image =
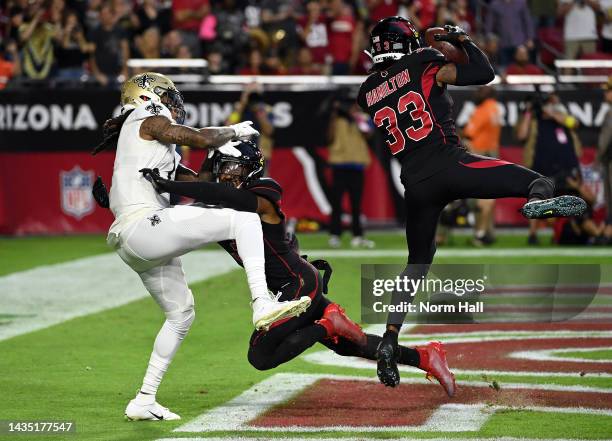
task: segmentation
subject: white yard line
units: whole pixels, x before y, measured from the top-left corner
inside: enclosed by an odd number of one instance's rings
[[[601,350],[611,350],[612,346],[607,346],[603,347],[576,348],[568,347],[552,349],[518,351],[508,354],[508,356],[514,358],[541,361],[551,361],[577,363],[601,363],[608,364],[612,362],[611,360],[605,359],[595,359],[572,357],[564,357],[561,353],[568,352],[589,352]]]
[[[0,326],[0,341],[57,324],[73,318],[95,313],[122,305],[149,296],[137,275],[114,252],[57,264],[44,266],[0,277],[0,315],[9,315],[9,322]],[[185,255],[182,259],[188,283],[200,282],[239,268],[225,251],[199,251]]]

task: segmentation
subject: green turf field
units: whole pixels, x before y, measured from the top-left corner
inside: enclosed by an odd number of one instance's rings
[[[461,354],[473,358],[473,369],[460,368],[456,377],[470,387],[481,387],[487,397],[479,411],[487,414],[478,430],[442,432],[434,430],[405,431],[392,428],[361,432],[360,428],[302,430],[294,418],[286,425],[296,425],[296,431],[252,429],[172,432],[177,428],[226,403],[277,373],[312,374],[334,377],[376,378],[374,370],[357,366],[315,362],[309,357],[321,353],[323,346],[314,347],[305,355],[272,371],[258,372],[246,360],[248,340],[251,333],[249,297],[243,272],[239,269],[190,285],[196,299],[197,318],[161,386],[157,401],[182,415],[182,422],[130,423],[123,420],[123,410],[140,385],[155,335],[164,319],[153,300],[141,296],[128,303],[60,321],[50,326],[1,340],[1,330],[20,321],[36,323],[36,310],[19,309],[16,314],[14,304],[3,301],[2,289],[30,276],[40,291],[49,290],[49,301],[62,307],[63,289],[75,277],[97,270],[96,264],[113,260],[102,236],[0,238],[0,350],[0,420],[70,420],[76,422],[77,434],[49,436],[15,435],[15,439],[148,440],[165,438],[246,437],[329,438],[352,437],[363,438],[477,438],[612,439],[612,326],[582,331],[541,330],[536,338],[567,338],[571,347],[594,338],[591,352],[552,351],[553,355],[579,360],[575,369],[548,376],[505,369],[502,375],[479,372],[479,355]],[[534,248],[522,248],[525,238],[518,236],[502,237],[492,249],[495,253],[466,247],[466,238],[455,238],[454,246],[442,248],[437,263],[612,263],[612,249],[597,248],[598,252],[589,255],[590,248],[560,249],[543,246],[544,254],[528,255]],[[389,256],[328,258],[334,268],[330,296],[345,307],[350,316],[359,317],[360,263],[403,263],[404,237],[396,234],[371,234],[379,250],[395,251]],[[303,250],[318,250],[315,257],[323,257],[327,238],[322,235],[302,235],[299,240]],[[408,383],[413,380],[441,398],[441,404],[451,403],[437,385],[421,385],[422,373],[412,370],[401,375]],[[489,387],[494,382],[506,390],[535,388],[510,404]],[[429,404],[410,394],[410,383],[390,397],[397,402],[421,406]],[[91,304],[106,295],[104,280],[78,288],[100,294],[87,301]],[[426,336],[460,344],[463,337],[451,332]],[[416,330],[401,336],[404,343],[418,342],[424,337]],[[535,336],[519,330],[504,336],[527,341]],[[384,386],[373,383],[367,391],[391,394]],[[486,341],[493,333],[484,330],[469,337]],[[40,280],[43,274],[60,273],[64,278]],[[563,411],[555,411],[556,401],[565,403]],[[576,413],[577,407],[596,409],[591,412]],[[348,409],[339,407],[328,412],[342,414]],[[464,250],[477,250],[472,254],[451,254]],[[308,406],[298,399],[288,405]],[[203,265],[207,265],[206,253],[200,253]],[[378,408],[373,404],[368,413],[376,414]],[[367,409],[367,396],[360,404]],[[607,300],[600,307],[609,308]],[[560,396],[541,397],[553,393]]]

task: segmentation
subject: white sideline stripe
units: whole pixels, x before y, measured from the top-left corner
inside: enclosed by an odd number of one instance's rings
[[[511,248],[473,249],[459,249],[441,248],[437,250],[436,257],[546,257],[563,256],[586,257],[609,257],[612,264],[612,250],[603,248],[547,248],[533,249]],[[324,256],[329,258],[336,257],[354,258],[365,257],[377,258],[380,257],[407,257],[408,251],[403,249],[387,250],[359,250],[315,249],[313,250],[302,250],[310,255]]]
[[[589,352],[601,350],[611,350],[612,346],[606,346],[604,347],[572,348],[565,347],[560,350],[559,348],[555,349],[534,350],[522,351],[518,351],[510,353],[509,356],[514,358],[541,361],[554,361],[580,363],[604,363],[611,364],[612,360],[606,360],[570,357],[566,357],[557,354],[565,352]]]
[[[0,326],[0,341],[57,324],[70,319],[116,307],[149,296],[137,275],[114,252],[52,265],[44,266],[0,277],[0,314],[14,314],[19,315],[9,322]],[[182,257],[183,264],[188,283],[197,283],[223,274],[239,267],[225,251],[199,251],[190,253]]]
[[[465,405],[461,404],[442,404],[421,426],[395,426],[391,428],[384,426],[329,426],[321,427],[299,426],[265,427],[252,426],[248,423],[276,405],[282,404],[319,380],[323,379],[340,380],[353,380],[370,382],[379,381],[376,379],[354,376],[315,374],[278,373],[255,385],[227,403],[206,412],[188,423],[176,428],[175,432],[245,431],[290,432],[350,431],[369,432],[408,431],[416,432],[430,431],[455,432],[479,430],[490,416],[485,410],[486,404]]]
[[[304,171],[304,175],[308,189],[321,213],[327,215],[331,214],[332,209],[330,204],[326,197],[318,179],[316,171],[316,167],[313,159],[303,147],[295,147],[291,150],[302,166]]]
[[[341,356],[331,351],[318,351],[301,357],[306,361],[318,365],[368,370],[374,373],[376,368],[375,362],[355,357],[349,357]],[[451,371],[457,375],[476,375],[530,377],[548,377],[579,378],[579,372],[571,373],[548,372],[514,371],[474,370],[453,369]],[[528,383],[510,383],[502,382],[501,388],[517,389],[524,388],[548,390],[563,391],[612,393],[612,388],[603,388],[588,386],[546,384]],[[403,365],[398,365],[399,371],[415,374],[424,374],[424,372],[414,367]],[[477,381],[464,380],[456,382],[461,385],[478,386],[488,385],[488,383],[483,381]],[[587,373],[586,375],[590,377],[605,378],[611,378],[612,374],[603,372],[601,373]],[[426,384],[427,380],[418,381],[411,379],[402,380],[402,382],[418,382]]]
[[[156,441],[272,441],[276,440],[283,441],[340,441],[380,441],[381,438],[353,437],[332,438],[276,437],[272,438],[268,437],[252,437],[248,436],[244,437],[238,436],[236,437],[202,437],[168,438],[159,439]],[[470,438],[453,438],[450,440],[463,441],[585,441],[580,439],[546,439],[540,438],[536,439],[530,438],[499,437],[481,438]],[[396,441],[449,441],[449,438],[411,438],[404,437],[400,438],[392,438]],[[609,439],[607,440],[603,439],[597,441],[612,441]]]

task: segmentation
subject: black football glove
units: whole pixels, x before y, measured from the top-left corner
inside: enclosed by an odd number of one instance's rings
[[[159,193],[164,193],[163,185],[166,180],[160,176],[159,171],[156,167],[155,169],[146,168],[138,170],[143,174],[144,178],[148,180],[153,186],[155,190]]]
[[[439,41],[447,41],[454,44],[460,44],[459,38],[464,35],[469,41],[469,36],[461,27],[457,26],[449,25],[445,25],[444,28],[447,32],[447,34],[434,34],[434,40]]]
[[[100,207],[108,209],[109,207],[109,197],[107,189],[101,177],[98,176],[92,187],[92,194],[95,200]]]

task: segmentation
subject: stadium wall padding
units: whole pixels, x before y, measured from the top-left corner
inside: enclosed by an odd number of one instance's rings
[[[89,192],[95,176],[101,175],[109,186],[114,156],[112,152],[104,152],[94,157],[88,152],[100,141],[103,121],[118,110],[118,92],[85,90],[50,90],[43,93],[29,91],[2,91],[0,98],[0,234],[96,233],[106,231],[112,220],[111,213],[96,206]],[[264,94],[276,127],[274,151],[268,172],[284,186],[283,209],[288,216],[328,222],[330,170],[325,166],[326,151],[325,146],[326,120],[332,94],[328,89],[302,92],[275,91]],[[379,137],[375,136],[370,142],[373,161],[367,172],[363,211],[368,220],[380,223],[401,223],[405,217],[401,186],[396,178],[398,164],[393,160]],[[567,108],[581,123],[579,134],[584,144],[590,146],[595,144],[598,131],[607,107],[599,90],[559,92]],[[222,125],[239,96],[239,92],[201,91],[185,93],[188,113],[187,123],[196,126]],[[504,128],[502,134],[502,158],[521,163],[522,153],[512,136],[512,127],[518,117],[519,105],[527,96],[526,92],[505,91],[497,94],[502,107]],[[524,221],[516,211],[521,200],[507,199],[497,204],[496,216],[499,223],[510,225],[523,225]],[[452,90],[458,124],[464,125],[474,105],[471,91]],[[203,157],[202,152],[192,151],[189,165],[197,169]],[[592,154],[584,159],[588,167],[592,161]]]

